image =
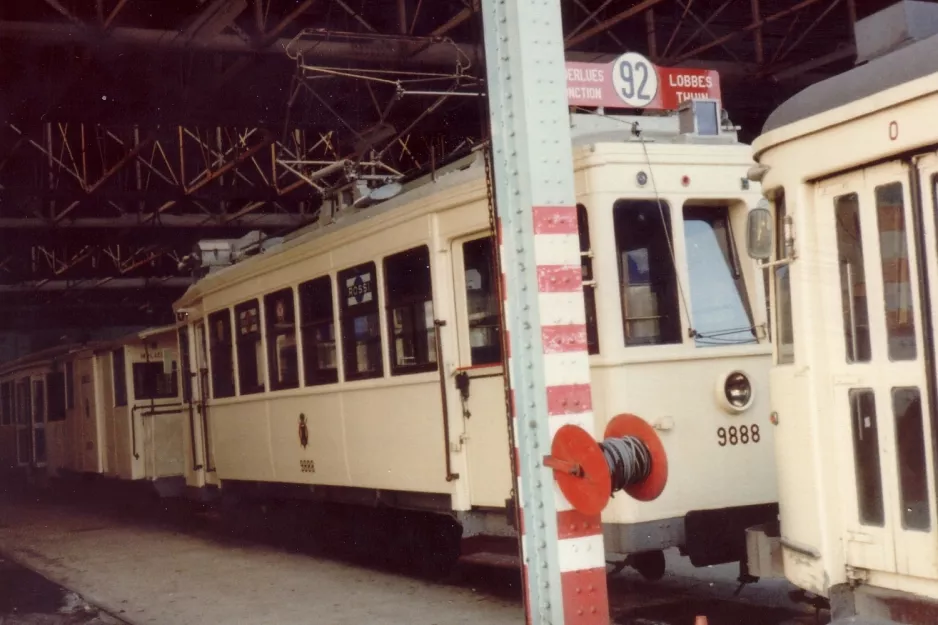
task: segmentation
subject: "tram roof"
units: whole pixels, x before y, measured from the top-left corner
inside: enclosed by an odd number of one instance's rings
[[[934,73],[938,70],[938,34],[908,45],[843,73],[810,86],[790,98],[775,109],[768,117],[763,128],[763,134],[840,107]]]

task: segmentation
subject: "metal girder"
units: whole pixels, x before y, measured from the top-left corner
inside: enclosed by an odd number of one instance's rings
[[[180,37],[178,31],[128,27],[114,27],[106,40],[101,40],[93,32],[83,26],[50,24],[38,22],[0,21],[0,37],[57,44],[79,44],[94,48],[108,45],[213,52],[227,52],[281,54],[288,47],[307,58],[365,61],[385,61],[397,59],[419,64],[440,66],[453,65],[461,55],[475,55],[474,46],[436,41],[427,38],[397,35],[393,37],[379,37],[375,35],[369,40],[356,33],[328,31],[309,31],[307,39],[278,39],[265,47],[259,48],[237,36],[223,33],[208,39],[187,40]]]
[[[551,448],[552,433],[565,424],[580,424],[589,432],[593,427],[583,296],[574,191],[573,166],[566,91],[560,0],[483,0],[482,6],[495,199],[500,253],[498,263],[504,286],[502,312],[506,326],[506,348],[512,468],[516,480],[515,501],[518,512],[527,623],[542,625],[609,625],[604,546],[599,515],[580,514],[571,508],[555,485],[553,472],[543,463]],[[550,345],[563,345],[562,354]]]
[[[309,222],[309,216],[293,214],[250,214],[224,216],[204,215],[182,215],[146,213],[121,215],[113,217],[87,217],[72,219],[62,219],[53,225],[58,229],[100,229],[109,230],[141,227],[184,228],[188,229],[225,227],[242,230],[246,227],[266,229],[295,229]],[[33,230],[48,230],[52,224],[48,220],[31,217],[16,218],[0,217],[0,228],[14,230],[28,229]]]
[[[68,290],[115,289],[185,288],[192,284],[192,278],[180,277],[167,277],[163,278],[106,278],[98,280],[71,281],[67,280],[24,282],[12,285],[0,284],[0,293],[17,293],[41,291],[64,291]]]

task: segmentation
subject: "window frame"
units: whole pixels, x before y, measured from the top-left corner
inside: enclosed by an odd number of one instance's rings
[[[384,298],[384,308],[388,333],[388,359],[392,376],[398,376],[437,371],[439,356],[436,352],[436,334],[438,330],[435,324],[435,315],[433,295],[431,256],[428,244],[422,244],[386,256],[382,259]],[[402,296],[391,293],[392,281],[387,277],[397,273],[391,264],[412,255],[418,262],[424,254],[426,261],[426,291],[421,294],[409,294]],[[406,308],[413,316],[412,335],[410,339],[413,343],[416,363],[403,365],[397,364],[397,336],[394,329],[394,311]],[[434,327],[426,328],[426,305],[429,301]],[[406,337],[402,330],[401,337]]]
[[[791,272],[791,263],[785,262],[774,268],[771,279],[772,289],[772,298],[774,302],[773,319],[774,332],[773,349],[775,353],[775,364],[781,366],[794,365],[797,353],[795,334],[794,309]],[[787,258],[789,251],[786,239],[786,221],[792,218],[787,205],[785,187],[778,187],[765,195],[770,198],[774,220],[774,232],[773,250],[775,262],[781,262]],[[786,327],[782,328],[782,320],[780,298],[779,276],[783,271],[787,274],[788,286],[787,295],[784,299]],[[786,331],[791,340],[786,342]]]
[[[112,380],[114,407],[120,407],[127,406],[129,398],[128,396],[126,362],[126,348],[122,346],[115,349],[111,350]]]
[[[581,278],[584,301],[587,350],[589,355],[596,355],[600,353],[600,346],[598,328],[598,316],[596,300],[596,284],[594,276],[593,259],[589,222],[589,209],[582,203],[576,203],[579,248],[581,263]]]
[[[661,198],[628,198],[620,197],[613,204],[612,210],[613,222],[613,232],[618,273],[619,309],[622,322],[623,346],[628,349],[672,346],[685,344],[685,332],[679,282],[681,278],[675,257],[673,207],[668,200]],[[626,316],[630,303],[626,289],[631,285],[628,273],[628,265],[623,263],[623,252],[626,248],[622,244],[619,224],[620,215],[636,210],[628,205],[652,204],[659,212],[658,216],[659,224],[663,213],[666,236],[665,240],[667,256],[670,260],[670,269],[671,293],[662,293],[660,297],[672,300],[666,303],[672,310],[666,314],[660,314],[647,318],[640,316],[632,317]],[[629,323],[658,319],[658,340],[654,342],[631,342]],[[649,273],[652,286],[656,281],[650,274],[653,259],[649,258]],[[670,328],[664,329],[660,320],[669,320]],[[668,284],[663,279],[657,282]]]
[[[235,365],[234,354],[235,346],[232,334],[233,326],[233,317],[231,308],[226,307],[210,313],[207,317],[207,326],[204,334],[208,335],[208,364],[210,368],[211,394],[213,399],[231,398],[237,396],[237,377],[235,373]],[[220,334],[224,340],[218,338],[217,325],[220,321],[223,330]],[[227,385],[219,392],[219,381]],[[224,364],[220,362],[227,354],[227,360]],[[223,370],[227,378],[220,378]]]
[[[380,303],[381,291],[377,269],[377,264],[373,261],[366,261],[339,271],[337,275],[337,287],[345,284],[344,296],[340,296],[340,315],[339,326],[341,334],[343,372],[345,381],[354,381],[384,378],[384,353]],[[355,336],[353,324],[356,318],[374,315],[378,335],[369,342],[378,344],[375,350],[377,357],[375,371],[360,373],[351,369],[353,365],[357,365],[358,361],[355,351]],[[349,300],[350,288],[347,280],[370,273],[372,277],[369,289],[373,299],[354,305],[363,307],[350,312]]]
[[[332,275],[326,274],[299,284],[297,288],[299,307],[300,349],[304,370],[304,386],[317,386],[338,383],[340,366],[339,356],[341,339],[335,312],[335,294]],[[331,326],[333,360],[336,367],[321,369],[318,365],[318,346],[329,342],[318,342],[315,330],[324,326]],[[310,314],[307,318],[307,312],[312,310],[312,306],[307,306],[307,300],[317,296],[317,288],[323,283],[326,287],[320,291],[328,294],[329,317],[315,317]]]
[[[159,367],[160,371],[160,375],[167,375],[162,372],[164,364],[162,361],[140,361],[131,363],[131,374],[133,385],[133,394],[135,401],[144,401],[174,399],[179,398],[180,394],[179,377],[179,369],[177,361],[173,359],[170,381],[170,390],[165,394],[156,394],[152,395],[146,394],[147,389],[138,387],[138,372],[150,367],[154,368]]]
[[[299,388],[300,384],[299,366],[300,360],[300,344],[297,331],[298,327],[296,315],[296,294],[293,287],[288,287],[263,295],[264,319],[264,340],[266,344],[267,374],[267,383],[271,391],[287,390]],[[276,379],[274,372],[279,370],[279,355],[277,347],[277,339],[281,336],[293,336],[293,354],[291,376],[282,382]],[[284,306],[285,323],[289,323],[289,329],[282,328],[278,330],[275,326],[275,308],[280,297],[286,297],[287,302]]]
[[[681,207],[681,225],[684,236],[684,255],[687,280],[687,293],[690,322],[695,334],[692,338],[695,348],[702,349],[713,347],[733,347],[743,345],[754,345],[760,342],[746,274],[742,264],[742,257],[738,248],[732,222],[733,204],[738,205],[742,200],[721,198],[713,200],[696,197],[686,198]],[[748,325],[735,330],[731,328],[723,328],[725,343],[705,343],[709,335],[701,329],[699,320],[695,315],[695,282],[691,267],[691,255],[688,236],[688,222],[702,221],[708,224],[724,261],[731,274],[732,281]],[[730,335],[730,330],[734,330],[731,335],[747,335],[747,339],[733,341],[725,339]],[[717,227],[721,222],[724,230],[722,235],[718,232]],[[711,334],[709,338],[711,342],[717,334]]]
[[[4,382],[0,383],[0,425],[5,426],[9,426],[15,424],[14,413],[14,390],[13,381],[9,380]]]
[[[262,305],[259,298],[253,298],[234,305],[235,329],[235,337],[234,350],[237,363],[238,396],[258,394],[266,392],[267,382],[265,358],[257,359],[257,350],[259,344],[263,353],[263,332]],[[250,349],[252,360],[256,363],[258,383],[245,384],[245,373],[243,353]],[[240,313],[254,308],[257,315],[256,329],[242,334],[241,330]]]
[[[47,397],[46,404],[47,413],[46,418],[46,422],[58,422],[65,421],[67,417],[67,376],[65,372],[56,368],[45,375],[45,389]],[[53,389],[60,389],[61,395],[57,394]],[[61,397],[61,405],[58,405],[58,397]]]

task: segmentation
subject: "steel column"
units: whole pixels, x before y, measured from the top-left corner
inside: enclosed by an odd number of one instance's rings
[[[609,625],[603,540],[599,515],[588,517],[574,511],[556,486],[551,470],[544,466],[543,457],[550,454],[552,436],[563,424],[575,423],[592,433],[593,421],[571,148],[565,84],[564,50],[559,0],[482,0],[495,187],[508,352],[516,481],[524,571],[526,619],[529,624]]]

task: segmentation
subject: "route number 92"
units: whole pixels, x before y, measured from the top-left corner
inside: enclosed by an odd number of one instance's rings
[[[740,444],[744,445],[752,443],[759,443],[761,439],[761,433],[758,425],[754,424],[750,426],[744,425],[738,427],[732,426],[728,428],[724,427],[718,428],[717,433],[718,444],[722,447],[728,445],[736,446]]]
[[[659,86],[656,67],[647,59],[639,53],[628,52],[616,59],[613,64],[613,82],[617,96],[629,107],[642,108],[650,104],[657,95]]]

